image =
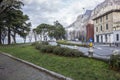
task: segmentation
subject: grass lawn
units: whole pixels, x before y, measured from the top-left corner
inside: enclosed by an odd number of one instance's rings
[[[18,47],[11,47],[1,48],[0,46],[0,51],[6,52],[12,54],[12,55],[25,60],[33,63],[40,66],[50,70],[54,71],[68,77],[74,78],[72,79],[77,80],[120,80],[120,73],[118,73],[114,71],[110,70],[108,64],[105,63],[101,61],[93,60],[95,59],[84,58],[82,57],[76,58],[62,57],[51,54],[42,53],[37,50],[32,46],[23,46],[25,47],[21,46],[20,47],[16,46]]]

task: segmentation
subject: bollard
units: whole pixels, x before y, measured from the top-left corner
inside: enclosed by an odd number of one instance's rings
[[[94,53],[93,47],[93,43],[91,42],[90,41],[88,53],[88,57],[93,57],[93,51]]]
[[[93,47],[90,47],[88,51],[88,57],[93,57]]]

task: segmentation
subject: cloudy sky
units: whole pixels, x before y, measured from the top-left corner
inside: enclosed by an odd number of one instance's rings
[[[96,5],[97,6],[100,3],[104,1],[105,0],[22,0],[24,3],[25,4],[23,8],[24,13],[28,15],[32,24],[32,27],[36,27],[38,25],[42,23],[46,23],[51,24],[55,21],[58,20],[64,27],[68,26],[75,21],[77,16],[85,12],[85,10],[90,9],[94,9]]]

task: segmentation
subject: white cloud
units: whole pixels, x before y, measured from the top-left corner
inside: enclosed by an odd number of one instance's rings
[[[83,8],[88,9],[92,9],[99,3],[105,1],[103,0],[98,0],[100,1],[96,0],[23,0],[23,1],[25,5],[23,8],[24,13],[28,15],[29,16],[31,21],[34,27],[35,26],[36,26],[42,23],[48,23],[52,24],[55,20],[60,20],[58,21],[64,25],[64,26],[68,26],[70,24],[75,21],[76,17],[84,12],[86,10],[83,10]]]

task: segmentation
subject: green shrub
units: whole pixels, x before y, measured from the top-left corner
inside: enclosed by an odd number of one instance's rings
[[[77,57],[83,56],[84,54],[84,53],[77,50],[74,50],[74,55]]]
[[[83,55],[83,53],[75,49],[71,49],[63,47],[58,46],[44,45],[40,43],[41,44],[36,44],[35,48],[36,46],[36,50],[37,49],[41,51],[41,52],[48,53],[52,53],[60,56],[73,57],[78,57]]]
[[[57,55],[64,56],[64,53],[66,50],[67,49],[59,46],[56,46],[54,50],[53,49],[53,53]]]
[[[38,49],[42,52],[45,52],[46,54],[47,50],[47,46],[46,45],[42,45],[40,49]]]
[[[120,71],[120,54],[116,54],[116,55],[113,54],[110,58],[110,68],[117,71]]]
[[[42,45],[40,49],[38,49],[42,52],[51,53],[53,53],[53,51],[56,46],[46,45]]]
[[[38,42],[34,42],[33,41],[32,46],[35,46],[40,43]]]
[[[61,47],[60,46],[56,46],[54,50],[53,51],[54,54],[59,55],[63,52],[60,51]]]
[[[60,46],[59,42],[58,44],[57,42],[57,46]]]
[[[42,45],[39,43],[35,45],[35,48],[39,50],[41,49]]]
[[[71,57],[79,57],[83,55],[83,53],[75,49],[64,48],[62,47],[56,47],[53,51],[54,54],[62,56]]]
[[[50,43],[43,41],[40,43],[43,45],[48,45]]]
[[[54,46],[46,45],[46,49],[47,47],[46,52],[49,53],[53,53],[53,51],[56,46]]]
[[[64,52],[64,56],[75,57],[79,57],[83,55],[83,53],[75,49],[68,49]]]

